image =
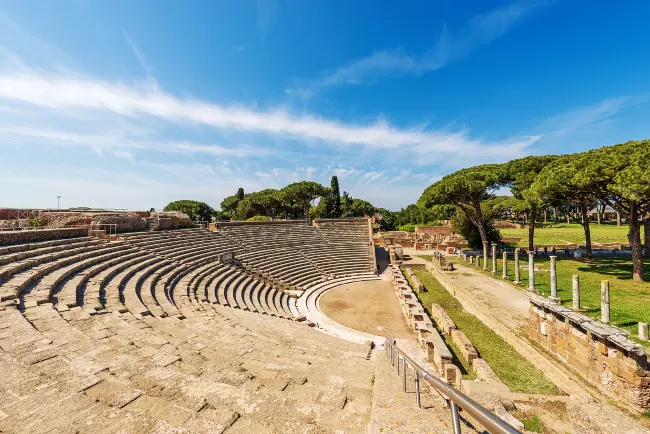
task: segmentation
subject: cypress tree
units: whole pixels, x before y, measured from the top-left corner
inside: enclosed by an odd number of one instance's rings
[[[340,218],[341,214],[341,203],[339,185],[337,176],[333,175],[331,179],[331,195],[332,213],[332,217],[336,218]]]

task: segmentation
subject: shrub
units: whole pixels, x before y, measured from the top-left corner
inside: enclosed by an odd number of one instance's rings
[[[271,221],[271,218],[267,216],[260,215],[256,215],[247,219],[246,221],[255,222],[266,222]]]
[[[415,229],[416,225],[414,224],[406,224],[398,227],[399,232],[400,231],[411,232],[415,232]]]

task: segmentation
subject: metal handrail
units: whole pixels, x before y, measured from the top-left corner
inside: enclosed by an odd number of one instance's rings
[[[453,434],[461,434],[459,408],[464,411],[484,427],[491,434],[520,434],[522,433],[467,396],[425,370],[398,347],[395,339],[387,337],[385,346],[387,357],[393,366],[397,361],[397,371],[400,375],[400,356],[402,361],[402,373],[403,391],[406,392],[406,374],[407,364],[415,371],[416,405],[421,408],[420,393],[420,376],[429,383],[449,404],[452,415]]]

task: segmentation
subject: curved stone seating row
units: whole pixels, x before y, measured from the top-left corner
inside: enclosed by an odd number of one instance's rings
[[[185,294],[181,295],[176,292],[173,298],[177,306],[180,298],[189,292],[189,298],[195,302],[202,302],[210,304],[219,304],[259,313],[288,318],[294,317],[290,307],[290,299],[289,295],[270,286],[242,271],[234,267],[228,266],[213,266],[205,265],[196,271],[194,275],[180,280],[186,284]]]
[[[105,242],[93,242],[89,243],[85,243],[81,246],[72,244],[69,250],[38,256],[26,261],[10,264],[15,266],[11,269],[5,269],[5,277],[0,287],[0,300],[15,299],[20,298],[23,302],[23,295],[31,291],[43,279],[52,273],[56,273],[61,269],[68,266],[73,266],[80,261],[87,261],[102,255],[104,253],[110,253],[121,248],[118,246],[110,246]]]
[[[351,342],[362,343],[373,341],[377,347],[384,345],[385,337],[378,336],[352,329],[337,322],[324,315],[320,309],[319,302],[320,297],[328,291],[342,285],[361,281],[374,280],[380,280],[377,276],[370,274],[335,279],[327,282],[321,283],[310,288],[301,295],[296,302],[297,312],[316,325],[319,330],[331,335]]]
[[[287,289],[294,286],[299,289],[303,289],[316,282],[324,280],[327,277],[306,258],[297,251],[289,249],[276,249],[278,250],[265,251],[263,255],[258,255],[254,252],[248,252],[237,256],[246,268],[272,281],[279,285],[285,284]]]
[[[87,237],[74,238],[58,240],[54,240],[0,247],[0,265],[5,265],[12,262],[22,261],[26,259],[45,254],[52,253],[64,250],[69,249],[71,244],[79,244],[88,242],[93,240]]]
[[[369,258],[367,249],[363,250],[351,249],[347,246],[329,244],[325,247],[317,246],[305,246],[299,248],[302,253],[320,269],[325,273],[329,275],[341,276],[349,274],[373,272],[374,268]]]
[[[17,309],[7,308],[0,309],[0,353],[1,389],[13,391],[0,397],[3,411],[0,426],[1,432],[223,432],[295,432],[304,429],[303,403],[294,397],[319,396],[319,400],[310,403],[310,428],[319,432],[349,431],[360,432],[365,429],[370,407],[370,392],[374,363],[365,360],[368,348],[321,335],[301,325],[210,304],[182,321],[177,318],[136,317],[130,313],[104,312],[100,315],[90,315],[79,307],[58,313],[51,304],[45,302],[22,315]],[[328,380],[332,367],[336,366],[336,385]],[[341,398],[346,402],[346,411],[341,413]]]

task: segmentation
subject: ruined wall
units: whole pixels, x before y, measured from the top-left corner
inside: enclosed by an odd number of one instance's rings
[[[625,332],[594,320],[553,303],[539,296],[531,296],[529,327],[530,338],[550,352],[604,394],[621,401],[637,411],[650,411],[650,368],[647,355],[641,346],[628,339]]]
[[[425,235],[440,235],[444,236],[451,235],[452,231],[451,226],[416,226],[415,231],[416,236],[419,238]]]
[[[0,232],[0,245],[9,245],[33,242],[60,239],[88,236],[88,228],[63,228],[61,229],[26,230]]]

